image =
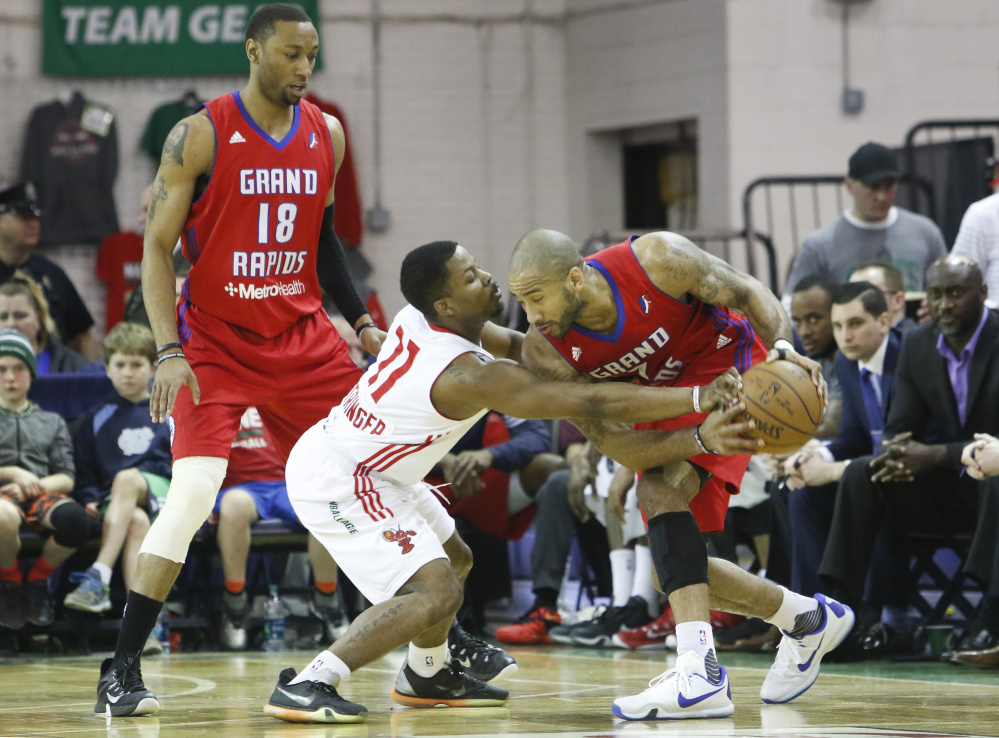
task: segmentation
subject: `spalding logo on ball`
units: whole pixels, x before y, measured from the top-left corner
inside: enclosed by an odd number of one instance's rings
[[[821,424],[824,408],[817,389],[808,373],[795,363],[783,359],[769,364],[759,364],[752,367],[742,375],[743,387],[740,400],[747,406],[742,419],[755,421],[755,428],[746,435],[750,437],[763,439],[766,445],[760,450],[764,453],[784,454],[799,449],[813,437]]]

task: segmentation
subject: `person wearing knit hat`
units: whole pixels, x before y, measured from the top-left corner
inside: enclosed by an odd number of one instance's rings
[[[32,383],[37,377],[37,363],[33,348],[29,340],[16,330],[7,329],[0,332],[0,356],[7,355],[14,356],[21,359],[27,366],[31,374]]]
[[[75,468],[70,435],[65,421],[56,413],[43,410],[26,396],[38,371],[31,342],[17,331],[5,330],[0,334],[0,495],[0,627],[19,629],[27,622],[45,627],[53,621],[54,601],[49,581],[55,570],[89,539],[89,522],[85,508],[68,497],[74,486]],[[18,559],[22,525],[46,536],[40,555],[26,572],[22,572]]]

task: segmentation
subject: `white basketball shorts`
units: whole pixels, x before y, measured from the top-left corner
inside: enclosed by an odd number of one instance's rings
[[[421,567],[436,559],[447,557],[442,545],[455,533],[455,523],[430,487],[423,482],[403,489],[376,475],[355,476],[357,464],[342,447],[324,433],[321,423],[307,431],[293,448],[285,468],[289,499],[302,524],[324,545],[340,568],[369,601],[377,603],[390,599]]]

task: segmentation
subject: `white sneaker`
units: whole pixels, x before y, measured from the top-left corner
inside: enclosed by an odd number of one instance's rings
[[[825,609],[825,620],[818,629],[797,639],[784,631],[776,658],[761,688],[761,698],[764,703],[783,703],[791,701],[809,689],[819,676],[821,658],[841,643],[850,632],[854,624],[855,616],[851,608],[818,593],[815,598]]]
[[[704,659],[694,651],[689,651],[678,657],[674,667],[651,681],[648,689],[637,695],[615,699],[612,710],[615,716],[628,720],[655,720],[726,717],[734,713],[727,672],[722,666],[719,683],[712,683],[707,678]]]

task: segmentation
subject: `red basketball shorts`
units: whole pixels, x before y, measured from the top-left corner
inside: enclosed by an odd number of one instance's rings
[[[175,426],[172,449],[174,459],[192,456],[227,457],[245,409],[252,406],[257,408],[283,461],[304,432],[330,412],[358,381],[362,373],[350,358],[347,346],[323,310],[304,317],[276,337],[268,338],[218,319],[183,301],[178,308],[178,325],[186,356],[197,378],[201,394],[199,404],[194,405],[190,390],[185,387],[178,394],[172,413]]]
[[[691,501],[689,506],[702,532],[708,533],[722,530],[729,503],[729,497],[739,493],[742,480],[750,459],[749,455],[736,455],[726,456],[710,454],[700,454],[688,460],[707,471],[712,475]],[[708,384],[728,369],[736,365],[735,344],[705,355],[689,365],[671,386],[688,387]],[[694,426],[703,421],[707,414],[690,413],[676,418],[649,423],[635,424],[635,429],[656,429],[666,431]],[[751,365],[765,361],[767,351],[761,340],[757,336],[751,351]]]

